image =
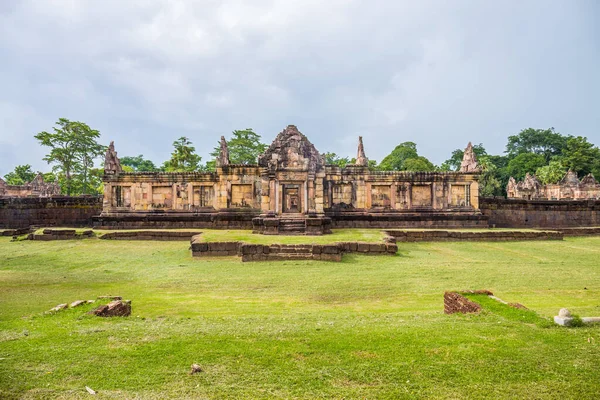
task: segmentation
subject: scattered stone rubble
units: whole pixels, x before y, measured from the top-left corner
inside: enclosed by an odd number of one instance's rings
[[[115,300],[106,305],[102,305],[88,313],[90,314],[102,317],[131,316],[131,300],[121,301],[123,300]]]

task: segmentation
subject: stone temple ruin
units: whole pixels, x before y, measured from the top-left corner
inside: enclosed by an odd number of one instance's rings
[[[95,226],[115,228],[170,227],[243,228],[266,234],[326,234],[332,227],[487,227],[487,220],[479,211],[478,196],[479,168],[471,146],[467,147],[460,172],[386,172],[370,170],[361,137],[359,141],[356,162],[343,168],[325,164],[324,158],[310,141],[293,124],[281,131],[255,165],[235,165],[230,163],[226,141],[222,137],[215,172],[123,172],[112,142],[107,152],[105,162],[103,212],[95,220]]]
[[[535,175],[527,174],[523,181],[517,183],[513,177],[510,178],[507,187],[507,197],[531,200],[567,200],[590,199],[600,199],[600,185],[591,173],[580,180],[575,172],[569,170],[559,183],[544,185],[539,181]]]
[[[38,174],[32,181],[23,185],[9,185],[0,177],[0,196],[23,197],[49,197],[59,195],[61,190],[60,185],[56,182],[50,183],[46,183],[43,178],[42,174]]]

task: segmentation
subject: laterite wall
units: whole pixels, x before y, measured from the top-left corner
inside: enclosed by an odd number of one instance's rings
[[[60,196],[55,197],[43,198],[33,197],[29,198],[11,197],[0,197],[0,228],[4,229],[13,228],[26,228],[30,226],[61,226],[72,227],[91,226],[91,217],[101,214],[102,208],[102,197],[92,196],[80,196],[76,197]]]
[[[492,198],[480,198],[480,208],[482,213],[488,217],[489,226],[516,228],[555,228],[600,226],[600,200],[535,200]]]

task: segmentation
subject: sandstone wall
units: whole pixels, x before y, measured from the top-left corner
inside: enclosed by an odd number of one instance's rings
[[[90,226],[92,217],[100,214],[102,210],[102,197],[86,196],[75,197],[59,196],[54,197],[42,198],[30,198],[0,197],[0,228],[25,228],[31,226],[68,226],[73,227]]]
[[[480,210],[488,218],[489,226],[516,228],[556,228],[573,227],[600,226],[600,200],[534,200],[494,198],[480,198]]]

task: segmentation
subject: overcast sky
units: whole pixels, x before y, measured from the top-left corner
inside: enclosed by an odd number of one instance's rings
[[[236,129],[253,128],[268,144],[287,124],[295,124],[321,150],[354,157],[358,136],[363,135],[367,156],[379,161],[402,141],[415,141],[420,153],[439,165],[456,148],[482,142],[490,153],[502,154],[508,136],[528,127],[554,127],[561,133],[585,136],[600,145],[600,2],[592,0],[415,1],[261,0],[244,1],[64,0],[0,0],[0,175],[4,175],[18,164],[31,164],[36,171],[51,169],[42,159],[47,150],[39,146],[33,137],[39,131],[50,130],[59,117],[82,121],[101,131],[103,145],[113,140],[120,156],[142,154],[159,165],[170,156],[172,142],[182,135],[190,138],[205,161],[220,137]]]

